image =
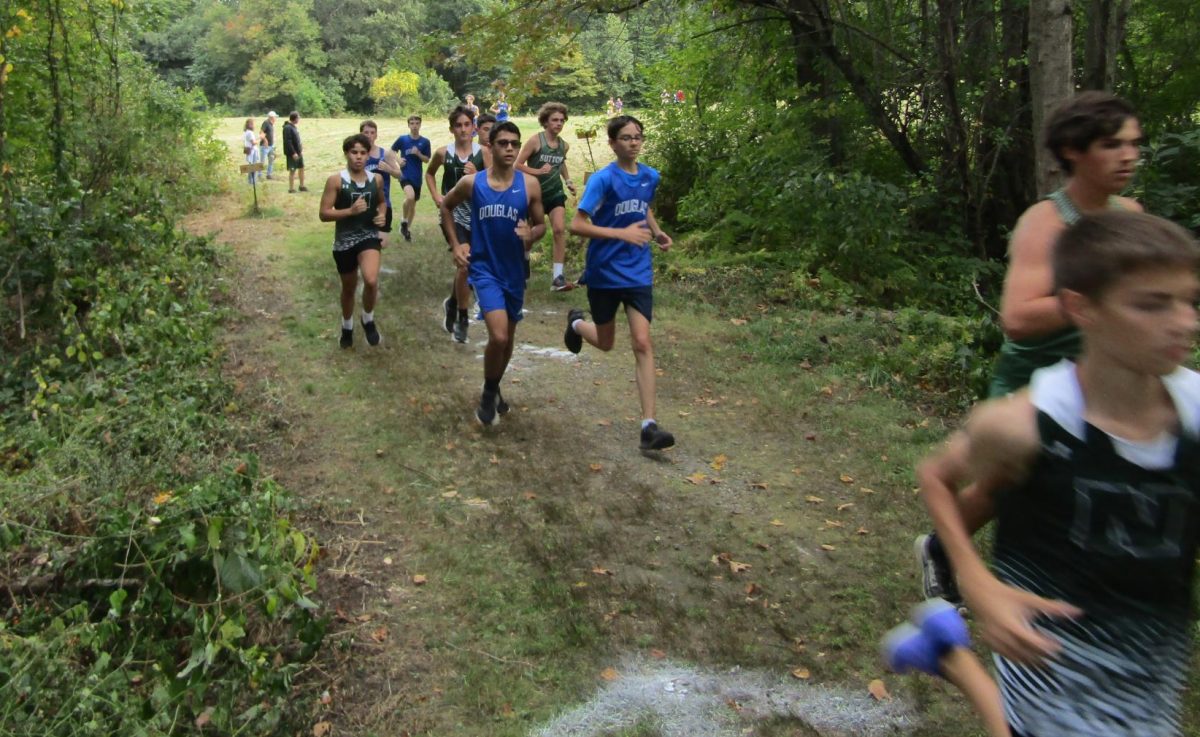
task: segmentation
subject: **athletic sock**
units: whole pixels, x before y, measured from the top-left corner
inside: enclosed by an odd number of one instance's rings
[[[576,334],[580,334],[579,331],[579,325],[585,321],[582,319],[575,319],[571,324],[571,328]]]
[[[564,274],[564,263],[553,263],[553,277],[556,278]]]
[[[494,393],[499,392],[500,378],[492,379],[485,379],[484,386],[484,393]]]
[[[353,322],[352,318],[344,318],[342,321],[342,330],[349,330],[353,329]]]
[[[373,310],[369,312],[362,312],[362,322],[365,324],[372,323],[374,318],[373,317]]]
[[[464,308],[460,308],[458,311],[458,316],[460,320],[466,320],[468,317],[468,310]]]
[[[642,421],[641,427],[644,431],[647,427],[652,424],[657,424],[653,418],[647,418]]]

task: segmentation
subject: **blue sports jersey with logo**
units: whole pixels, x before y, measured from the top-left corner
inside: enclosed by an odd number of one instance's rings
[[[379,174],[382,179],[384,198],[389,207],[391,206],[390,195],[390,175],[382,171],[378,171],[378,165],[384,161],[386,153],[382,147],[376,147],[379,155],[376,157],[373,152],[368,157],[365,168],[369,174]]]
[[[661,176],[654,168],[639,163],[637,174],[628,174],[614,161],[590,178],[577,209],[586,213],[594,225],[610,228],[622,228],[645,220]],[[615,289],[651,286],[653,282],[651,244],[633,245],[617,239],[592,239],[588,246],[584,276],[581,281],[590,287],[604,289]]]
[[[525,289],[525,250],[523,241],[514,233],[519,220],[528,220],[528,198],[523,174],[515,171],[512,183],[502,191],[495,191],[488,183],[487,172],[480,172],[474,179],[471,200],[471,241],[469,279],[473,281],[480,278],[496,280],[508,293],[523,294]]]
[[[409,134],[403,134],[392,144],[392,150],[402,155],[404,163],[402,169],[402,180],[419,187],[423,182],[423,160],[419,155],[406,153],[415,145],[425,157],[431,156],[431,143],[429,139],[422,136],[414,138]]]

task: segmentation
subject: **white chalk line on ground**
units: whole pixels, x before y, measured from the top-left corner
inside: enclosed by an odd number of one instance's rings
[[[749,724],[774,718],[795,718],[825,737],[882,737],[913,732],[917,721],[909,704],[897,699],[878,702],[865,691],[814,685],[761,670],[736,669],[717,671],[671,662],[629,658],[617,670],[619,676],[586,703],[571,709],[529,734],[533,737],[598,737],[648,721],[665,737],[741,737]]]

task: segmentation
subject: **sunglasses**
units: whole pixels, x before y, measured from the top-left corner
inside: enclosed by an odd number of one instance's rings
[[[497,147],[510,148],[519,148],[521,144],[520,139],[500,139],[493,141],[492,145]]]

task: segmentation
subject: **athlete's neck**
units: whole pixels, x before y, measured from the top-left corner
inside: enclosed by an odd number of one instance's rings
[[[493,165],[486,170],[487,181],[492,188],[498,190],[507,189],[514,181],[516,172],[513,166],[505,166],[498,162],[493,160]]]
[[[1077,377],[1084,397],[1085,415],[1091,423],[1108,433],[1133,441],[1153,440],[1164,432],[1174,430],[1177,425],[1177,417],[1172,399],[1164,387],[1162,377],[1132,370],[1104,355],[1084,355],[1076,365]]]
[[[363,183],[369,178],[365,168],[355,169],[347,165],[347,170],[351,180],[357,183]]]
[[[636,157],[626,159],[624,158],[618,157],[616,162],[619,168],[623,171],[630,174],[637,174],[639,169],[637,159]]]
[[[543,134],[547,143],[552,146],[554,146],[560,137],[547,129],[543,129]]]
[[[466,142],[460,142],[456,140],[454,145],[456,154],[463,158],[469,156],[473,150],[473,145],[471,140],[467,140]]]
[[[1077,176],[1073,176],[1068,181],[1063,189],[1069,199],[1081,213],[1088,213],[1102,211],[1108,208],[1109,198],[1116,193],[1097,187]]]

